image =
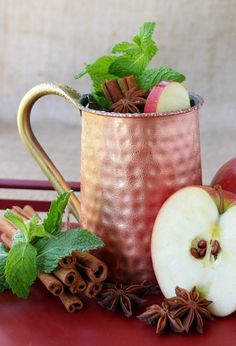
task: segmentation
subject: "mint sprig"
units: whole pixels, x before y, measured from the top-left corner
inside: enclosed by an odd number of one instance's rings
[[[76,250],[82,252],[87,251],[101,247],[105,244],[103,242],[100,238],[86,230],[80,229],[76,229],[65,232],[62,232],[56,236],[56,237],[46,241],[43,239],[39,240],[35,246],[37,250],[38,254],[37,259],[37,267],[40,272],[50,273],[58,266],[58,262],[63,258],[72,254],[72,252]]]
[[[36,237],[40,237],[49,236],[42,223],[38,214],[33,215],[33,217],[27,222],[25,224],[23,218],[15,214],[10,210],[6,210],[5,214],[4,212],[4,217],[12,223],[18,230],[17,234],[14,237],[16,243],[20,240],[16,238],[20,237],[21,242],[22,241],[30,242]]]
[[[68,203],[72,191],[68,191],[58,196],[60,197],[57,198],[57,199],[51,202],[50,208],[46,218],[43,223],[46,232],[50,234],[55,234],[59,232],[61,226],[63,214]]]
[[[95,100],[102,108],[109,109],[110,105],[107,101],[102,90],[102,84],[109,80],[118,79],[125,76],[132,75],[135,77],[140,88],[144,90],[150,90],[155,85],[163,80],[167,80],[181,82],[186,79],[184,75],[167,66],[154,68],[149,70],[147,68],[149,64],[158,51],[158,47],[152,38],[156,24],[153,22],[145,22],[140,28],[137,35],[132,38],[132,42],[123,41],[115,45],[112,49],[112,55],[99,57],[94,63],[87,65],[83,71],[74,78],[79,79],[86,74],[89,74],[93,84],[92,94]]]
[[[119,77],[130,75],[138,76],[139,74],[143,72],[157,52],[158,49],[155,43],[152,39],[152,35],[155,27],[155,23],[151,22],[147,22],[140,28],[138,34],[133,37],[132,43],[124,42],[114,46],[112,52],[115,53],[122,53],[122,55],[116,58],[111,64],[109,68],[110,73]]]
[[[37,213],[28,222],[24,223],[24,220],[20,216],[16,215],[9,210],[5,212],[4,216],[19,229],[13,238],[13,247],[8,252],[3,244],[0,244],[0,293],[9,288],[19,297],[26,298],[29,294],[30,287],[37,277],[37,273],[42,272],[50,273],[57,267],[60,260],[64,257],[71,255],[73,251],[87,251],[104,246],[103,241],[97,236],[86,230],[81,229],[77,229],[65,232],[61,232],[61,227],[63,214],[72,192],[69,191],[61,195],[51,203],[50,209],[44,221],[42,223]]]

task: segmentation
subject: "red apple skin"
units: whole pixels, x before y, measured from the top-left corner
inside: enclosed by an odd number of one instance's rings
[[[217,172],[213,178],[210,185],[213,186],[219,184],[224,190],[229,191],[235,194],[236,194],[236,158],[233,158],[224,164]]]
[[[229,191],[224,190],[221,186],[217,186],[215,183],[215,188],[210,186],[198,186],[204,189],[209,194],[216,204],[219,210],[220,208],[220,199],[222,196],[223,202],[223,212],[234,205],[236,205],[236,194],[233,193]]]
[[[168,81],[163,81],[158,84],[159,85],[154,86],[148,96],[145,104],[144,113],[156,113],[157,109],[157,104],[161,95],[161,94],[166,86],[172,82]]]

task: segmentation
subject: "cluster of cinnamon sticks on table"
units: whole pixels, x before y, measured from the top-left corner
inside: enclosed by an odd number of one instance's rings
[[[107,277],[108,269],[104,262],[89,253],[82,253],[77,251],[72,253],[72,255],[64,258],[60,261],[57,269],[52,274],[40,273],[38,274],[38,278],[53,295],[59,297],[68,312],[73,312],[83,308],[83,303],[81,299],[81,294],[88,298],[93,298],[102,290],[103,284]],[[16,234],[17,230],[11,222],[2,217],[0,220],[0,232],[2,232],[0,236],[1,241],[8,247],[12,248],[12,237]],[[21,217],[25,222],[31,218],[36,212],[31,206],[25,206],[23,209],[14,205],[12,212]]]

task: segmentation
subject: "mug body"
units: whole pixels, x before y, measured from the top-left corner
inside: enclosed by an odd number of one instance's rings
[[[105,244],[105,248],[99,251],[99,256],[110,266],[110,279],[126,282],[140,282],[144,280],[155,282],[155,278],[151,261],[150,245],[152,230],[158,211],[167,198],[176,191],[184,186],[201,184],[200,138],[199,133],[199,109],[203,101],[199,96],[195,95],[193,99],[195,103],[191,109],[165,114],[118,114],[92,110],[81,107],[82,111],[81,177],[81,226],[88,229],[102,237]]]

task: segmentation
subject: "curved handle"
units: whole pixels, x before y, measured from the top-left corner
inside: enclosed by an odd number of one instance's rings
[[[19,106],[17,120],[18,128],[22,141],[29,151],[55,189],[59,194],[69,190],[70,188],[60,173],[41,146],[35,136],[32,130],[30,120],[31,111],[33,106],[38,99],[46,95],[57,95],[63,97],[71,103],[77,108],[79,107],[78,100],[79,96],[78,92],[67,86],[50,83],[42,83],[29,90],[23,98]],[[69,205],[72,213],[78,221],[80,217],[80,203],[75,194],[73,192],[69,201]]]

